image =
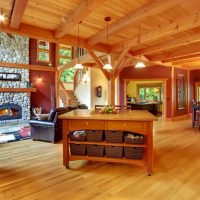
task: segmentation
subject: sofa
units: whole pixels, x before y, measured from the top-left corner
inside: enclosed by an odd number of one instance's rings
[[[62,140],[62,121],[59,119],[58,118],[59,115],[66,113],[77,108],[72,107],[59,107],[57,108],[52,109],[48,115],[46,120],[42,119],[43,120],[34,119],[29,121],[31,133],[31,136],[33,140],[37,140],[48,141],[54,143],[58,142],[58,141]]]

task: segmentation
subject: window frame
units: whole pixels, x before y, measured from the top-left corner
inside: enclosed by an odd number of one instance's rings
[[[40,62],[49,63],[50,61],[50,48],[51,50],[50,42],[43,40],[37,40],[37,61]],[[39,57],[39,53],[42,52],[48,53],[48,60],[40,60]],[[48,43],[49,47],[48,49],[44,49],[39,47],[39,42],[42,41]]]
[[[149,88],[160,88],[159,94],[160,100],[158,101],[162,101],[162,84],[137,84],[137,97],[140,98],[140,89],[143,88],[145,89],[144,94],[144,99],[141,100],[147,100],[146,95],[146,89]]]
[[[60,63],[60,58],[67,59],[68,59],[72,60],[73,56],[73,48],[70,46],[60,44],[59,47],[59,65],[63,65],[61,64]],[[60,49],[69,50],[71,50],[71,56],[65,56],[60,54]]]

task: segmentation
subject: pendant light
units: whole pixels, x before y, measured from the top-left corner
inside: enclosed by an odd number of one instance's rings
[[[0,15],[0,22],[4,22],[5,20],[5,16],[1,10]]]
[[[107,23],[107,57],[108,55],[108,22],[111,21],[111,17],[105,17],[105,19],[104,19]],[[108,70],[112,70],[112,67],[110,63],[108,63],[104,65],[103,68],[104,69]]]
[[[142,68],[146,67],[141,58],[141,54],[140,52],[139,59],[136,64],[135,67],[136,68]],[[139,51],[141,51],[141,28],[139,24],[139,34],[138,39],[139,47]]]
[[[81,22],[79,22],[78,25],[78,35],[77,33],[78,37],[77,39],[78,39],[77,41],[78,45],[77,44],[78,48],[78,62],[75,66],[74,68],[77,69],[83,69],[84,68],[82,64],[80,62],[79,54],[79,26]]]

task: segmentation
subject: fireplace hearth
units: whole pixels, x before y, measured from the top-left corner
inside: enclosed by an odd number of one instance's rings
[[[2,104],[4,105],[0,105],[0,121],[5,120],[21,119],[22,117],[22,107],[16,104]]]

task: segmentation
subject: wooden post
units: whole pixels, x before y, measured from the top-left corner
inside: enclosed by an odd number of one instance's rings
[[[172,109],[171,114],[172,116],[171,117],[173,122],[175,107],[175,85],[176,87],[175,83],[174,70],[174,66],[172,65],[171,77],[172,85],[172,96],[171,94],[172,98],[171,103],[172,103],[171,108]]]
[[[111,105],[115,105],[115,79],[112,77],[110,80],[110,90],[111,98],[110,99]]]
[[[59,65],[59,44],[56,44],[55,61],[56,72],[55,73],[55,91],[56,99],[55,97],[56,103],[56,107],[59,107],[59,103],[60,91],[59,83],[60,75],[61,71],[60,73],[57,68]]]
[[[191,103],[190,94],[190,70],[187,70],[187,114],[189,117],[190,111],[190,101]]]

